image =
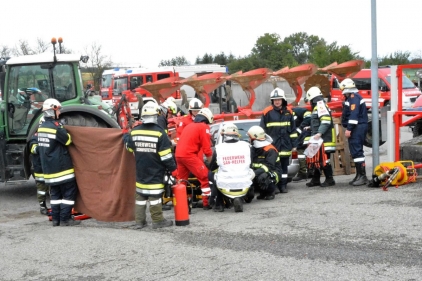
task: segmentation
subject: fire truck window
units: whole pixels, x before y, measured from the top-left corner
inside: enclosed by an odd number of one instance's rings
[[[368,79],[353,79],[355,83],[357,89],[360,90],[371,90],[371,80],[370,78]]]
[[[158,74],[157,76],[157,80],[166,79],[164,78],[169,78],[170,76],[170,74]]]
[[[153,82],[153,78],[152,75],[147,75],[146,78],[146,82]]]

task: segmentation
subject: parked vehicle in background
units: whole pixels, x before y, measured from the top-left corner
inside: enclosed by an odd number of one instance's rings
[[[413,137],[417,137],[421,135],[422,135],[422,118],[421,118],[410,124],[409,127],[411,127],[413,132]],[[422,94],[421,96],[417,98],[417,99],[413,104],[411,108],[407,109],[407,111],[421,111],[422,113]]]
[[[380,67],[378,70],[378,91],[379,109],[389,104],[391,99],[391,74],[390,67]],[[354,81],[359,92],[366,104],[369,110],[372,106],[371,81],[371,69],[362,69],[355,75],[350,78]],[[415,101],[422,93],[406,75],[402,75],[403,89],[403,96],[402,101],[403,109],[410,108]],[[333,74],[330,79],[331,91],[331,101],[338,101],[343,100],[342,92],[339,88],[339,83],[336,77]]]
[[[104,102],[111,104],[109,105],[117,104],[123,94],[126,94],[131,108],[132,113],[135,117],[139,115],[139,102],[136,93],[144,97],[153,97],[148,91],[138,87],[146,83],[153,82],[172,77],[176,77],[180,79],[188,78],[194,75],[200,76],[215,72],[228,72],[227,67],[215,64],[198,64],[200,65],[178,66],[171,66],[152,68],[137,68],[123,69],[117,68],[104,71],[102,76],[101,91],[101,96]],[[181,99],[181,90],[184,90],[189,99],[195,97],[195,91],[191,86],[183,85],[179,91],[176,91],[171,95],[177,100]],[[134,87],[134,92],[130,91],[131,82]]]
[[[117,104],[124,93],[128,99],[131,111],[135,118],[139,118],[139,101],[136,94],[138,94],[145,98],[146,97],[152,97],[151,93],[150,93],[144,89],[139,87],[145,83],[154,82],[171,77],[178,77],[178,74],[173,72],[173,68],[158,68],[154,69],[140,68],[126,70],[125,74],[115,74],[112,78],[112,94],[111,98],[112,100],[112,104]],[[180,99],[180,92],[176,91],[171,95],[176,99]],[[132,86],[133,91],[130,90]]]
[[[235,120],[219,122],[216,119],[216,123],[210,125],[211,141],[213,149],[218,144],[222,143],[221,129],[224,123],[232,123],[236,125],[238,129],[240,135],[240,140],[245,141],[249,143],[249,138],[247,132],[251,126],[259,126],[260,119],[243,119],[241,120]],[[290,182],[295,175],[296,175],[299,170],[299,161],[296,153],[292,153],[289,164],[288,169],[288,181]]]
[[[112,88],[113,90],[112,83],[112,79],[115,74],[124,74],[126,71],[126,69],[116,68],[113,69],[105,70],[102,75],[101,83],[100,88],[100,94],[103,100],[107,103],[112,104]]]
[[[27,144],[29,140],[36,131],[42,114],[41,110],[44,100],[48,98],[58,99],[62,106],[60,118],[64,124],[80,126],[120,128],[115,118],[104,110],[98,105],[93,105],[84,94],[80,70],[80,62],[86,63],[89,57],[72,54],[55,54],[47,53],[10,58],[0,69],[0,88],[4,97],[0,103],[2,110],[0,116],[0,182],[8,182],[28,180],[32,173],[29,148]],[[51,41],[54,47],[57,42],[54,37]],[[57,41],[61,44],[62,38]]]

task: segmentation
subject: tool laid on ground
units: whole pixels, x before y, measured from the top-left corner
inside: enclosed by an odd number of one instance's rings
[[[382,187],[383,191],[388,191],[388,186],[392,185],[396,187],[409,183],[415,182],[417,174],[413,161],[398,161],[396,162],[385,162],[375,167],[372,179],[368,185],[368,187]]]

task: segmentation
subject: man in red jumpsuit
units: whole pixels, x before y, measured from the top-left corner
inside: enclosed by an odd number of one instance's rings
[[[187,180],[190,172],[197,178],[201,185],[203,208],[205,210],[211,209],[208,200],[211,192],[208,177],[208,170],[202,158],[197,155],[202,150],[206,157],[209,164],[211,161],[212,155],[209,124],[213,124],[213,113],[207,108],[203,108],[198,113],[193,123],[189,124],[183,131],[183,133],[178,143],[175,155],[180,179]]]
[[[195,98],[193,98],[189,103],[189,114],[181,117],[177,118],[176,125],[177,140],[179,140],[180,136],[181,136],[183,131],[186,126],[194,122],[194,120],[199,111],[203,108],[203,104],[199,99]]]

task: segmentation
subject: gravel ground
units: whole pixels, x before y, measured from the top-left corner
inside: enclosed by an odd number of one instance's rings
[[[421,223],[422,207],[422,191],[420,181],[384,191],[365,187],[351,187],[347,183],[354,175],[335,177],[337,185],[329,188],[314,187],[308,189],[303,182],[289,184],[289,193],[277,195],[273,201],[258,201],[254,199],[251,204],[245,204],[243,213],[234,213],[233,209],[227,209],[222,213],[193,209],[188,226],[154,230],[149,226],[141,231],[130,229],[134,222],[116,223],[107,223],[89,219],[74,227],[52,227],[45,216],[39,215],[34,181],[11,185],[0,185],[0,280],[232,280],[422,280],[422,227]],[[368,175],[371,168],[371,151],[367,150]],[[166,211],[165,218],[174,219],[173,211]],[[385,148],[381,147],[382,161],[386,156]]]

